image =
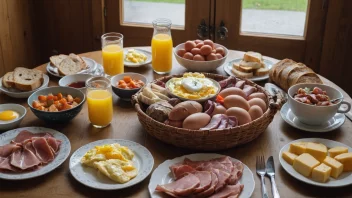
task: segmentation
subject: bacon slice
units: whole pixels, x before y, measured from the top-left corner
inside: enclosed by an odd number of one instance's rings
[[[159,191],[164,192],[174,197],[181,196],[186,196],[191,195],[194,191],[200,184],[200,180],[193,174],[188,174],[180,179],[168,184],[162,185],[157,185],[156,190]]]
[[[211,196],[210,198],[225,198],[230,197],[237,198],[239,196],[243,189],[244,185],[237,183],[239,184],[233,185],[228,185],[223,188],[223,189],[216,193]]]

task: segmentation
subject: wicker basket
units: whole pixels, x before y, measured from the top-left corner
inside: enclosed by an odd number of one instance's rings
[[[219,130],[208,130],[204,131],[198,130],[192,130],[173,127],[157,121],[150,117],[145,112],[146,107],[144,104],[140,104],[137,98],[137,94],[132,97],[132,103],[134,104],[139,120],[147,132],[152,136],[164,142],[180,147],[199,150],[212,151],[225,149],[244,144],[253,140],[263,133],[271,122],[278,109],[281,109],[281,101],[279,98],[275,103],[272,96],[269,95],[264,88],[246,79],[246,84],[257,87],[259,92],[265,93],[268,99],[267,101],[268,109],[263,115],[263,116],[247,124],[231,128]],[[219,81],[227,78],[216,74],[203,73],[207,77]],[[156,80],[160,80],[166,82],[173,77],[181,77],[182,75],[167,76]]]

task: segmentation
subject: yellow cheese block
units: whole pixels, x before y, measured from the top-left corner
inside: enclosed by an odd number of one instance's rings
[[[342,173],[343,169],[343,164],[342,164],[338,161],[333,158],[332,158],[328,156],[324,159],[323,163],[324,163],[330,167],[331,167],[332,171],[331,169],[331,177],[336,178],[334,179],[338,178],[341,173]]]
[[[282,157],[285,161],[291,165],[293,165],[294,159],[297,157],[299,157],[295,154],[291,153],[287,151],[286,151],[282,153]]]
[[[301,155],[301,154],[306,152],[306,146],[308,142],[296,142],[291,144],[290,145],[289,152],[292,153],[296,154],[297,155]]]
[[[343,171],[352,171],[352,153],[345,153],[335,156],[335,159],[341,163],[343,164]]]
[[[320,164],[321,163],[317,160],[311,155],[307,153],[303,153],[294,159],[293,166],[294,169],[301,174],[307,177],[309,177],[310,176],[313,169],[314,168]]]
[[[318,182],[322,182],[325,183],[328,179],[330,177],[331,171],[331,167],[330,167],[323,163],[322,162],[319,166],[315,167],[312,171],[312,179]]]
[[[322,162],[325,158],[327,155],[327,147],[325,145],[318,143],[308,142],[306,148],[306,153],[308,153],[310,154],[319,161]]]
[[[332,148],[328,150],[329,154],[330,157],[334,158],[334,157],[343,153],[348,153],[348,148],[344,147],[335,147],[333,148]]]

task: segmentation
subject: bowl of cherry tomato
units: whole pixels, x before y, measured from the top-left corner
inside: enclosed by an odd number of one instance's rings
[[[38,118],[47,122],[58,123],[62,123],[67,122],[73,119],[81,110],[86,98],[84,93],[77,89],[69,87],[49,87],[37,91],[32,94],[28,99],[28,104],[31,110]]]
[[[112,77],[111,80],[111,84],[113,92],[123,100],[128,101],[130,101],[132,96],[140,90],[147,82],[147,81],[146,77],[140,74],[136,73],[122,73],[124,74],[119,74]]]

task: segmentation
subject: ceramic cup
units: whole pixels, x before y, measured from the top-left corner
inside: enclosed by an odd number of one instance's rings
[[[351,108],[351,104],[347,102],[343,101],[343,94],[336,89],[327,85],[319,84],[313,84],[304,83],[300,84],[297,84],[289,88],[288,93],[289,97],[288,99],[288,103],[292,111],[300,122],[310,125],[320,125],[326,122],[332,118],[336,113],[347,113]],[[338,103],[327,106],[319,106],[311,105],[296,101],[293,97],[297,92],[299,88],[306,88],[306,87],[312,90],[315,86],[325,91],[332,101],[333,99],[341,98]],[[342,104],[345,104],[348,108],[343,110],[340,108]]]

